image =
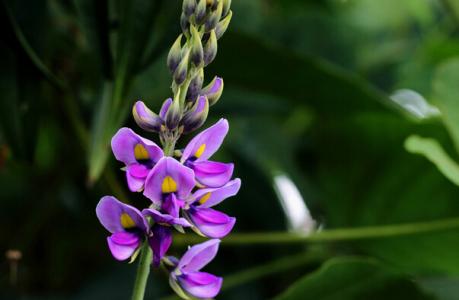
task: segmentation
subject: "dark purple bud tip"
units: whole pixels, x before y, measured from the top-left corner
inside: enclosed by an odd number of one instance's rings
[[[207,5],[206,0],[199,0],[194,13],[194,19],[197,25],[199,25],[203,24],[207,15],[206,14]]]
[[[214,30],[212,30],[209,35],[209,37],[204,47],[204,66],[206,66],[210,64],[215,58],[217,54],[218,46],[217,42],[217,38]]]
[[[204,73],[202,67],[191,81],[187,92],[186,100],[189,101],[195,101],[198,96],[202,88],[202,86],[204,78]]]
[[[196,7],[196,1],[194,0],[184,0],[183,3],[182,9],[183,13],[186,17],[190,17],[194,12]]]
[[[167,60],[167,65],[171,73],[174,73],[179,64],[181,60],[181,51],[182,51],[181,47],[181,43],[182,35],[179,35],[179,36],[174,43],[171,48],[168,55]]]
[[[191,109],[191,110],[186,113],[183,118],[181,123],[184,129],[183,132],[185,134],[195,130],[201,127],[204,123],[206,121],[209,109],[209,104],[208,100],[206,96],[200,96]]]
[[[174,100],[170,105],[165,116],[165,123],[167,128],[171,130],[175,129],[179,125],[181,118],[181,113],[180,109],[179,102],[178,100]]]

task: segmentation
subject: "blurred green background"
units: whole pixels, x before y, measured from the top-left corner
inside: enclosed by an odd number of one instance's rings
[[[216,159],[236,162],[235,175],[244,181],[239,195],[223,203],[220,208],[238,219],[234,232],[222,245],[217,259],[205,270],[226,277],[221,299],[459,299],[459,43],[459,0],[339,0],[317,1],[233,0],[233,21],[220,42],[217,60],[206,71],[207,81],[217,74],[225,79],[224,97],[212,108],[206,127],[223,116],[230,121],[230,133]],[[95,217],[95,207],[101,196],[110,194],[134,205],[145,206],[145,199],[127,191],[124,175],[107,145],[116,128],[127,125],[152,140],[136,126],[129,112],[134,101],[141,98],[156,111],[170,93],[171,78],[165,63],[167,52],[180,30],[181,0],[73,0],[1,1],[0,68],[0,250],[6,254],[0,260],[0,299],[128,299],[137,266],[114,261],[106,247],[106,232]],[[155,270],[150,278],[146,299],[161,299],[172,294],[163,270]],[[179,256],[194,239],[178,236],[171,252]],[[23,256],[16,261],[7,250],[19,250]]]

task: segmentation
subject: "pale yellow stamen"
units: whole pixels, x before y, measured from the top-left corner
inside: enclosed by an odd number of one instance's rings
[[[198,202],[201,204],[202,204],[206,203],[209,199],[211,195],[211,192],[206,193],[203,197],[202,196]]]
[[[149,159],[149,155],[148,152],[145,147],[141,144],[137,144],[134,149],[134,155],[137,161],[138,160],[147,160]]]
[[[197,150],[194,155],[197,158],[199,158],[204,152],[206,148],[206,144],[202,144]]]
[[[172,193],[177,191],[177,184],[172,177],[168,176],[166,176],[163,181],[162,186],[162,192],[165,193]]]
[[[136,227],[136,225],[132,218],[126,213],[122,213],[120,217],[120,221],[123,228],[126,229],[130,229]]]

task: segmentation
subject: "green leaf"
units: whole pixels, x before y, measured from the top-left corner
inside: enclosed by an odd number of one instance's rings
[[[459,185],[459,165],[452,159],[448,155],[444,150],[440,144],[435,139],[425,138],[420,137],[415,135],[412,135],[405,140],[405,149],[411,153],[420,154],[424,156],[434,164],[436,165],[440,172],[452,182],[457,185]]]
[[[439,66],[434,76],[433,86],[434,90],[434,98],[437,102],[438,106],[442,113],[444,122],[454,141],[458,152],[459,152],[459,89],[458,85],[459,79],[459,57],[448,60]]]
[[[317,271],[304,277],[293,284],[282,294],[276,298],[276,300],[305,299],[337,300],[378,299],[434,299],[421,291],[411,280],[401,274],[394,271],[373,260],[354,258],[335,258],[327,262]]]

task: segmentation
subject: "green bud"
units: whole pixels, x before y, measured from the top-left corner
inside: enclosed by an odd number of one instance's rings
[[[223,2],[221,1],[219,1],[217,6],[216,9],[211,12],[205,22],[205,32],[209,32],[210,30],[214,29],[220,20],[222,15],[223,6]]]
[[[189,17],[188,17],[183,13],[182,12],[180,19],[180,25],[183,33],[188,39],[189,35],[189,30],[190,24]]]
[[[204,57],[203,48],[199,32],[196,29],[192,24],[190,28],[191,34],[191,44],[190,59],[193,64],[197,67],[201,67],[203,65],[204,61]]]
[[[192,101],[196,100],[197,97],[201,91],[203,82],[204,80],[204,72],[203,68],[200,68],[196,75],[195,75],[191,81],[189,86],[187,92],[186,100]]]
[[[196,1],[194,0],[183,0],[182,10],[183,14],[187,17],[189,17],[193,14],[196,7]]]
[[[181,59],[181,51],[182,51],[181,47],[181,43],[182,35],[179,35],[178,37],[172,46],[169,52],[167,59],[167,65],[171,73],[175,73],[174,72],[179,64]]]
[[[180,62],[173,75],[175,83],[178,85],[181,85],[185,80],[187,76],[189,60],[189,51],[187,51]]]
[[[165,124],[167,128],[171,130],[175,129],[179,125],[181,118],[181,114],[180,105],[178,99],[174,99],[167,112],[166,113],[165,120]]]
[[[227,16],[217,24],[215,31],[217,39],[220,39],[223,35],[227,29],[232,17],[232,11],[230,10]]]
[[[194,15],[194,19],[197,25],[200,25],[204,23],[206,16],[206,0],[199,0],[199,1],[195,9]]]
[[[222,0],[223,2],[223,4],[222,17],[226,17],[229,12],[231,4],[231,0]]]
[[[210,64],[215,58],[217,54],[218,47],[216,33],[215,35],[215,30],[211,30],[209,37],[204,47],[204,66],[206,66]]]

